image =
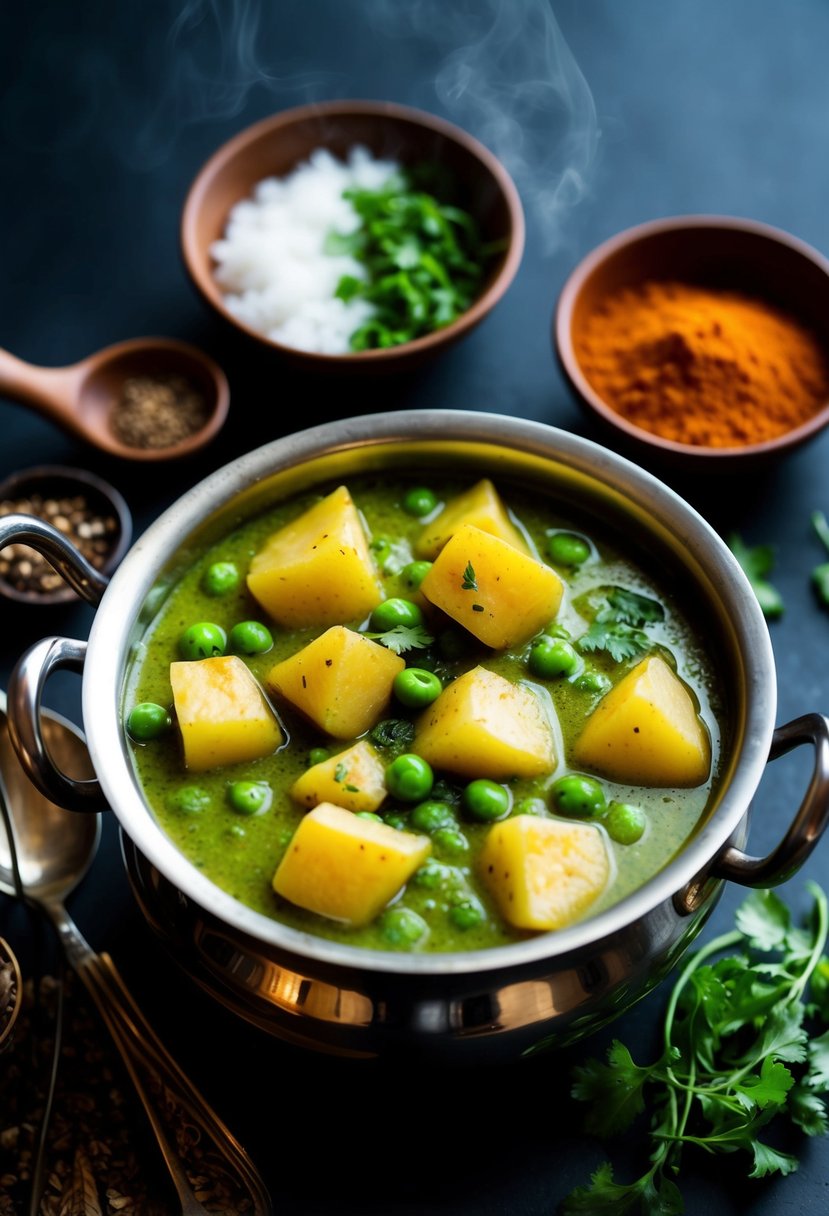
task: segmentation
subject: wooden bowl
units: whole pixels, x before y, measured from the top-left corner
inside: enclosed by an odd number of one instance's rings
[[[208,304],[238,329],[307,370],[338,371],[398,370],[448,346],[476,326],[502,297],[518,269],[524,246],[524,220],[520,200],[513,182],[499,161],[470,135],[436,116],[386,102],[338,101],[307,106],[278,113],[245,130],[217,150],[200,171],[188,193],[182,217],[181,238],[184,261],[192,280]],[[336,158],[344,159],[355,145],[364,145],[376,157],[394,158],[404,165],[435,164],[447,169],[459,188],[454,202],[471,213],[479,225],[484,242],[503,242],[503,251],[493,258],[480,294],[471,307],[450,325],[400,346],[340,355],[326,355],[304,351],[273,341],[229,312],[215,278],[210,246],[223,234],[231,208],[266,177],[287,175],[316,149],[326,147]]]
[[[621,232],[588,254],[570,275],[561,293],[554,320],[553,338],[561,366],[578,400],[630,454],[649,456],[688,470],[733,470],[770,461],[810,440],[829,423],[829,400],[803,424],[767,441],[733,447],[708,447],[673,441],[640,428],[614,410],[591,385],[579,364],[574,339],[584,322],[608,296],[648,281],[673,281],[733,291],[767,302],[798,320],[829,353],[829,261],[805,243],[779,229],[750,220],[720,216],[688,216],[656,220]]]

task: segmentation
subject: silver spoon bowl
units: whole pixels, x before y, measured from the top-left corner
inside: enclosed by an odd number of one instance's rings
[[[138,1009],[109,955],[93,951],[70,916],[63,902],[82,880],[94,860],[101,834],[100,815],[69,813],[44,797],[29,781],[19,763],[9,738],[5,694],[0,696],[0,892],[22,897],[41,910],[54,925],[67,959],[84,984],[110,1032],[145,1109],[181,1203],[182,1216],[206,1216],[207,1210],[196,1197],[162,1111],[172,1112],[179,1123],[185,1121],[197,1130],[202,1147],[212,1147],[212,1160],[236,1195],[246,1197],[254,1216],[267,1216],[274,1210],[264,1184],[244,1149],[177,1065]],[[43,713],[45,744],[55,762],[79,780],[94,775],[84,739],[72,724],[51,713]]]

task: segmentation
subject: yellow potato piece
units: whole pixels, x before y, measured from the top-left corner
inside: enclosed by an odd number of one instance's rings
[[[332,803],[352,812],[375,811],[383,802],[387,793],[385,782],[385,765],[373,747],[364,739],[352,747],[309,768],[294,783],[290,790],[291,797],[300,804],[311,807],[324,802]]]
[[[469,524],[462,524],[447,542],[424,579],[420,589],[429,601],[444,611],[486,645],[498,649],[504,649],[524,643],[546,626],[557,613],[563,593],[563,585],[557,574],[549,567],[516,549],[505,541]]]
[[[376,642],[338,624],[329,629],[293,656],[275,665],[267,675],[268,687],[291,703],[322,730],[335,738],[348,739],[361,735],[376,723],[390,700],[394,678],[405,666],[404,660]]]
[[[272,753],[282,744],[284,737],[279,724],[259,685],[242,660],[234,655],[170,664],[170,676],[177,719],[183,742],[186,768],[196,771],[254,760]]]
[[[247,579],[249,591],[277,623],[288,628],[332,625],[349,621],[360,621],[380,602],[383,596],[360,517],[347,488],[342,485],[295,520],[272,535],[252,560]]]
[[[479,872],[495,900],[504,919],[517,928],[532,930],[558,929],[580,918],[606,887],[610,874],[610,860],[602,831],[596,826],[524,815],[518,815],[490,828],[479,859]]]
[[[273,889],[290,902],[317,914],[354,925],[363,925],[374,919],[405,884],[431,852],[430,838],[394,829],[384,824],[359,818],[338,806],[323,802],[303,817],[273,878]]]
[[[448,502],[434,520],[426,524],[415,546],[416,556],[433,560],[456,530],[464,523],[469,523],[484,531],[500,538],[523,553],[529,553],[529,549],[522,535],[511,521],[494,485],[489,479],[482,479],[468,490]]]
[[[711,749],[709,737],[688,689],[662,658],[654,655],[642,661],[602,699],[588,720],[574,748],[574,762],[618,782],[654,787],[694,787],[706,781],[711,767]]]
[[[537,696],[526,686],[512,682],[480,666],[466,673],[449,685],[417,721],[412,751],[424,758],[434,767],[464,776],[504,780],[514,777],[532,777],[552,772],[556,764],[553,730]]]

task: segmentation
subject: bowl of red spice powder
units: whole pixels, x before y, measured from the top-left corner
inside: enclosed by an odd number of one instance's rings
[[[770,460],[814,437],[829,421],[829,261],[805,243],[779,229],[749,220],[718,216],[686,216],[653,221],[618,234],[590,253],[573,271],[561,292],[554,322],[554,337],[559,361],[580,403],[613,430],[623,446],[652,453],[686,467],[733,469],[735,462]]]

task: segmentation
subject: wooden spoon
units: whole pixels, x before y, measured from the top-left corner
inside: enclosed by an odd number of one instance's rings
[[[72,434],[111,454],[132,460],[157,461],[179,458],[201,448],[216,434],[224,422],[229,404],[229,388],[225,374],[213,359],[197,348],[180,341],[162,338],[138,338],[112,345],[71,366],[48,368],[31,365],[0,348],[0,393],[30,406]],[[126,381],[135,376],[162,377],[181,374],[200,391],[205,400],[207,420],[200,429],[173,445],[156,448],[131,447],[118,438],[111,427],[111,415]]]

